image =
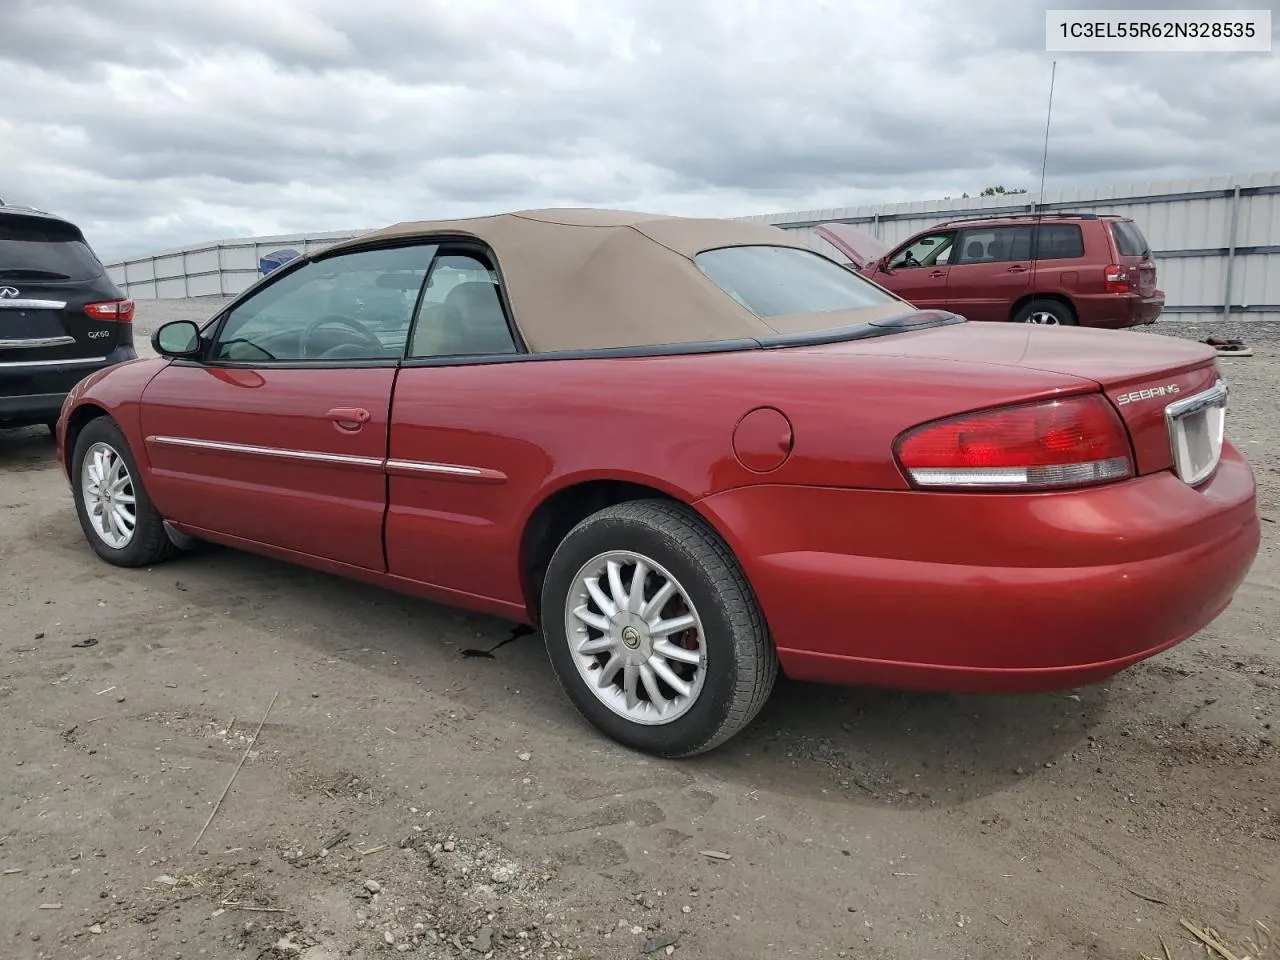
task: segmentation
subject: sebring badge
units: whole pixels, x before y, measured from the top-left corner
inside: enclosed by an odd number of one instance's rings
[[[1168,395],[1177,395],[1181,391],[1177,383],[1160,386],[1134,391],[1119,395],[1116,399],[1117,405],[1124,405]]]

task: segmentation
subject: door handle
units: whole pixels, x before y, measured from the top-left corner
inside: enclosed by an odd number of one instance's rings
[[[360,408],[337,407],[328,411],[327,417],[335,423],[340,429],[355,430],[370,420],[371,414],[367,410]]]
[[[946,277],[946,272],[942,271],[935,271],[930,274],[930,279],[940,279]]]
[[[1026,272],[1028,268],[1024,265],[1016,264],[1009,267],[1007,272],[1014,273],[1019,273]]]

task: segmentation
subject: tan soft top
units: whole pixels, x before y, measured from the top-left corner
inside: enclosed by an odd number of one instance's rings
[[[573,208],[526,211],[465,219],[400,223],[330,247],[329,252],[382,239],[452,235],[479,239],[494,252],[519,330],[531,351],[542,352],[730,340],[825,329],[902,313],[906,304],[895,300],[882,307],[831,313],[759,318],[705,277],[692,258],[702,251],[731,246],[768,245],[811,249],[781,228],[750,221],[675,217],[624,211]]]

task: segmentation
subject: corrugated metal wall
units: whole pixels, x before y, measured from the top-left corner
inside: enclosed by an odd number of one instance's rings
[[[262,257],[282,249],[294,249],[302,253],[309,253],[367,231],[347,231],[224,240],[107,264],[107,271],[114,281],[133,299],[176,299],[205,296],[222,296],[238,294],[252,284],[260,275],[259,264]]]
[[[1192,180],[1138,184],[1107,188],[1046,191],[1042,204],[1021,195],[918,202],[807,211],[749,218],[799,232],[815,249],[832,252],[813,232],[813,226],[834,220],[858,225],[892,245],[942,221],[978,215],[1043,211],[1115,214],[1134,218],[1148,238],[1157,261],[1159,284],[1167,296],[1164,319],[1209,320],[1223,316],[1228,306],[1233,320],[1280,320],[1280,172]]]
[[[929,201],[807,211],[749,217],[801,233],[818,250],[826,245],[812,233],[815,225],[832,220],[858,224],[891,245],[941,221],[976,215],[1036,211],[1113,213],[1134,218],[1146,234],[1158,263],[1159,283],[1167,294],[1166,319],[1211,320],[1229,310],[1233,320],[1280,319],[1280,172],[1086,189],[1047,191],[1040,205],[1023,195]],[[308,252],[363,232],[352,231],[228,240],[110,264],[107,270],[130,296],[139,299],[238,294],[257,278],[259,258],[284,247]]]

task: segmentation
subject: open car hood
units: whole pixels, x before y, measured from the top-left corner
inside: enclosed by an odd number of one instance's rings
[[[855,267],[860,270],[875,262],[888,251],[889,247],[870,234],[849,224],[833,222],[820,225],[815,228],[815,233],[847,256]]]

